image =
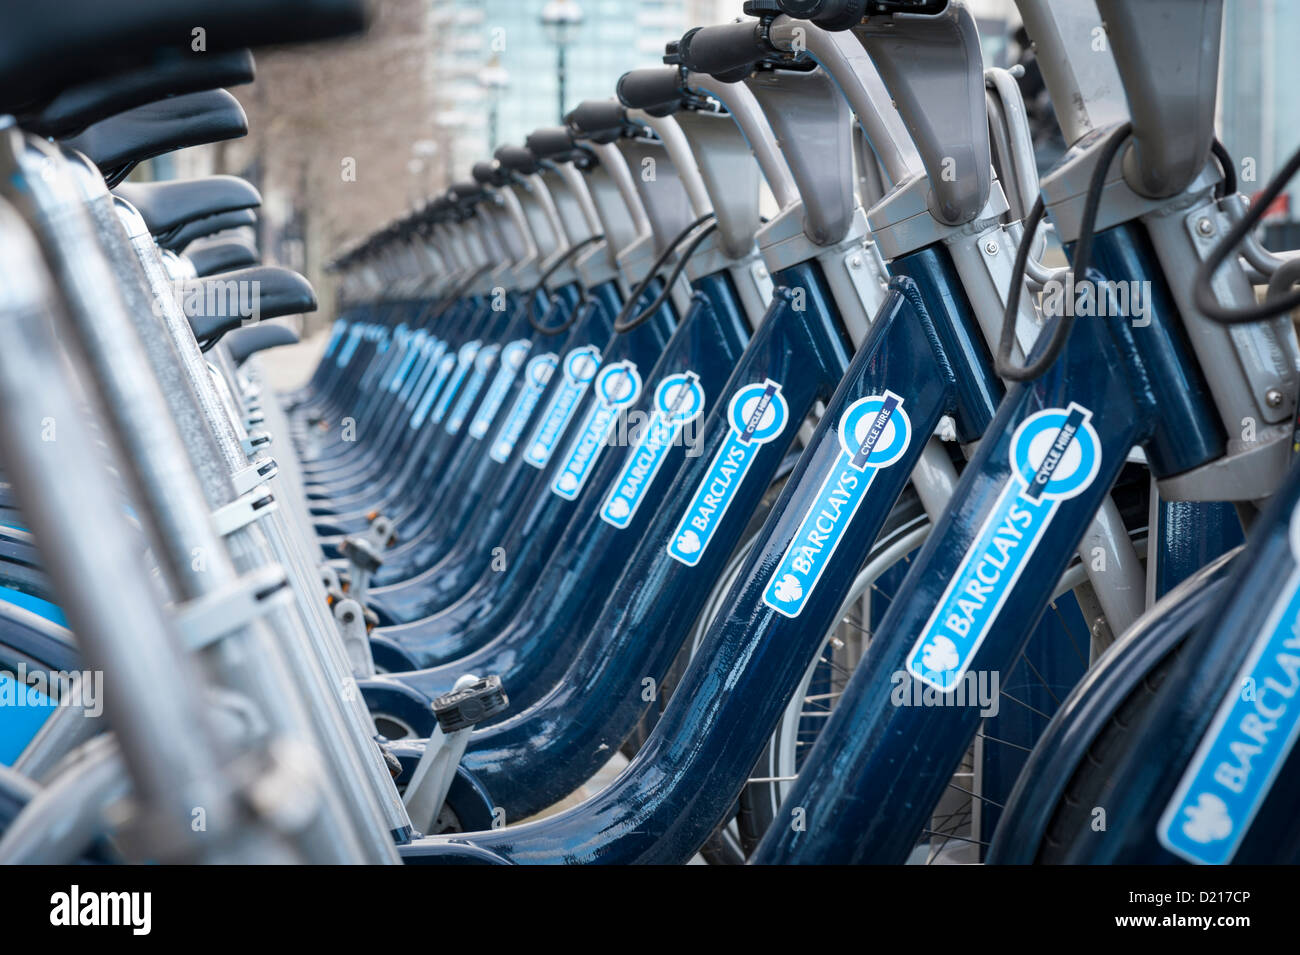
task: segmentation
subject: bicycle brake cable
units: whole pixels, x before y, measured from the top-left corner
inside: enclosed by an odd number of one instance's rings
[[[1259,305],[1241,309],[1229,309],[1221,305],[1214,293],[1210,279],[1262,218],[1266,210],[1300,168],[1300,150],[1297,150],[1252,203],[1245,216],[1231,227],[1220,242],[1215,246],[1197,271],[1193,286],[1194,302],[1197,309],[1206,317],[1217,324],[1234,325],[1255,322],[1275,317],[1300,306],[1300,291],[1273,297]]]
[[[582,249],[604,239],[604,234],[600,233],[588,237],[571,246],[554,262],[546,270],[525,298],[526,315],[532,328],[539,333],[553,335],[567,330],[573,323],[581,306],[586,299],[586,291],[584,287],[582,296],[571,312],[568,320],[561,325],[553,328],[543,327],[535,317],[533,303],[537,293],[546,291],[546,282],[555,272]]]
[[[1013,365],[1011,358],[1019,300],[1031,244],[1038,226],[1046,212],[1041,191],[1026,219],[1014,264],[995,362],[995,370],[1001,377],[1018,382],[1031,381],[1041,376],[1057,358],[1065,345],[1074,322],[1074,308],[1070,308],[1053,329],[1051,338],[1037,359],[1022,366]],[[1099,158],[1090,178],[1071,270],[1073,275],[1082,275],[1086,281],[1091,258],[1091,246],[1106,173],[1132,131],[1132,124],[1127,122],[1115,128],[1108,136],[1100,150]]]
[[[686,240],[697,227],[714,218],[714,213],[710,212],[699,217],[688,225],[674,238],[657,258],[642,280],[637,285],[624,304],[613,323],[613,329],[616,334],[623,334],[632,330],[647,320],[652,311],[648,310],[637,315],[634,320],[628,321],[628,317],[636,307],[651,282],[676,249]]]
[[[674,285],[684,269],[686,264],[702,243],[718,226],[716,219],[698,232],[683,252],[654,301],[644,309],[634,318],[621,327],[616,322],[615,331],[621,333],[628,331],[640,325],[662,306],[669,296]]]

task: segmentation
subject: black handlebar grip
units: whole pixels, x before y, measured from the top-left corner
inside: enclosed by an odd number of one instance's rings
[[[868,16],[888,16],[896,13],[929,16],[941,14],[947,7],[949,0],[776,0],[776,4],[782,12],[793,18],[810,20],[821,29],[831,32],[847,31]]]
[[[534,173],[538,171],[537,157],[528,148],[515,145],[504,145],[495,150],[494,157],[502,167],[526,175]]]
[[[683,36],[679,45],[679,56],[682,64],[691,71],[712,75],[731,74],[741,68],[752,64],[772,53],[773,49],[765,39],[762,21],[750,21],[692,29]]]
[[[571,131],[565,126],[542,127],[529,134],[525,139],[526,147],[539,158],[562,160],[575,149]]]
[[[627,125],[625,108],[616,100],[585,100],[566,115],[565,119],[566,123],[575,136],[589,139],[598,143],[607,143],[617,139]]]
[[[481,199],[484,195],[484,191],[481,185],[475,181],[461,181],[452,184],[449,188],[449,194],[457,200],[463,201]]]
[[[619,101],[626,107],[640,109],[654,116],[668,116],[682,106],[684,93],[681,84],[680,70],[672,66],[634,69],[622,75],[615,86]]]
[[[498,164],[490,160],[482,160],[474,164],[471,170],[472,177],[481,184],[499,187],[505,185],[507,181],[504,173]]]

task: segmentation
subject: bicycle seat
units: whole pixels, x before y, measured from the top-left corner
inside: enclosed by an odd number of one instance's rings
[[[366,25],[365,0],[170,0],[166,4],[151,0],[61,0],[57,3],[10,4],[5,13],[4,30],[0,32],[0,112],[21,112],[71,86],[97,77],[158,64],[161,59],[193,51],[205,56],[228,50],[329,38],[360,32]]]
[[[133,205],[142,216],[150,232],[156,235],[166,234],[194,220],[238,210],[254,208],[261,204],[261,196],[252,184],[236,176],[217,175],[199,178],[143,183],[122,183],[114,189],[116,194]]]
[[[64,140],[65,145],[84,153],[106,174],[162,154],[186,147],[241,137],[247,133],[247,119],[238,101],[225,90],[207,90],[166,99],[130,110],[94,124],[77,136]]]
[[[184,254],[191,262],[198,276],[202,277],[258,264],[261,259],[252,243],[233,236],[198,240],[185,248]]]
[[[129,110],[173,96],[251,83],[256,75],[251,51],[244,49],[198,56],[178,56],[148,67],[129,70],[66,89],[31,114],[20,116],[20,125],[31,132],[55,138],[65,138],[80,132],[90,125]]]
[[[173,234],[166,236],[158,237],[157,241],[164,248],[178,252],[195,240],[226,230],[247,226],[254,226],[258,220],[251,209],[243,209],[219,214],[192,221],[182,227]]]
[[[257,352],[286,345],[297,344],[300,340],[298,334],[291,328],[281,323],[271,322],[233,330],[226,336],[224,340],[232,358],[237,365],[241,364]]]
[[[188,282],[181,300],[195,337],[200,341],[214,339],[238,327],[245,321],[254,321],[314,311],[318,305],[313,289],[305,278],[293,270],[274,266],[256,266]]]

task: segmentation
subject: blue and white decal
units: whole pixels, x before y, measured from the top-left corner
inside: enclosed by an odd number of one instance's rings
[[[551,491],[569,500],[576,498],[591,472],[621,411],[629,407],[639,396],[642,383],[635,365],[629,361],[620,361],[601,368],[595,380],[595,400],[567,450],[563,464],[552,482]]]
[[[569,423],[581,399],[595,376],[600,364],[600,351],[591,344],[570,350],[564,357],[562,364],[563,379],[552,398],[529,442],[523,459],[535,468],[541,469],[547,464],[561,435]]]
[[[473,403],[482,389],[495,362],[501,346],[493,344],[481,347],[476,353],[473,371],[461,392],[460,396],[447,420],[446,429],[448,433],[454,435],[458,433],[466,418]]]
[[[464,344],[457,350],[455,366],[447,383],[433,409],[432,420],[436,425],[442,421],[458,391],[474,362],[481,345],[481,341],[475,340]]]
[[[501,406],[531,347],[531,343],[526,339],[520,339],[509,343],[501,349],[498,370],[468,430],[469,436],[477,441],[484,437]]]
[[[492,444],[490,457],[499,463],[506,463],[558,364],[558,357],[553,353],[545,353],[529,359],[524,372],[524,383],[515,401]]]
[[[324,359],[330,358],[349,325],[346,320],[340,320],[335,323],[323,354]]]
[[[837,433],[840,450],[764,591],[764,604],[790,618],[798,617],[824,572],[879,470],[893,465],[905,454],[911,439],[911,426],[900,396],[888,390],[882,395],[866,396],[852,403],[841,417]]]
[[[601,511],[601,519],[619,529],[625,529],[633,518],[648,489],[655,479],[671,447],[680,442],[685,425],[699,417],[704,407],[705,395],[696,372],[686,372],[665,377],[656,390],[654,400],[654,409],[649,420],[615,480]]]
[[[788,421],[788,408],[779,383],[767,378],[764,382],[744,386],[734,394],[728,407],[729,432],[711,463],[667,546],[668,555],[687,566],[697,565],[752,464],[760,446],[776,439],[783,431]]]
[[[341,368],[347,365],[361,342],[363,335],[363,330],[361,326],[352,326],[349,332],[348,337],[336,360],[336,366]]]
[[[407,405],[413,409],[425,392],[427,386],[437,372],[438,365],[446,350],[446,344],[437,339],[430,339],[425,346],[425,357],[419,372],[411,377],[401,396]]]
[[[1297,566],[1289,576],[1243,664],[1200,743],[1158,825],[1157,836],[1167,850],[1193,863],[1224,864],[1230,863],[1300,735],[1300,511],[1294,511],[1289,524],[1290,547]]]
[[[451,374],[456,365],[456,356],[448,352],[442,356],[438,362],[434,377],[425,390],[422,398],[409,423],[410,429],[418,429],[424,422],[441,390],[442,386]]]
[[[396,369],[387,384],[387,390],[391,393],[395,393],[400,389],[420,352],[421,333],[417,332],[403,341],[402,346],[404,351]]]
[[[1058,509],[1060,501],[1080,494],[1095,480],[1100,464],[1100,442],[1090,422],[1091,411],[1073,402],[1065,409],[1045,409],[1030,416],[1015,429],[1010,446],[1011,477],[973,540],[943,596],[909,655],[906,668],[919,680],[945,692],[958,686]]]

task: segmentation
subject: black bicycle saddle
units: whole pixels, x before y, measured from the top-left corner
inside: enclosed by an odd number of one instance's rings
[[[188,55],[169,58],[156,65],[129,70],[68,88],[32,113],[18,116],[19,125],[31,132],[54,138],[65,138],[76,134],[93,124],[137,107],[156,102],[167,97],[251,83],[256,75],[251,52],[245,49],[202,55]]]
[[[138,162],[182,148],[241,137],[247,133],[247,119],[238,101],[225,90],[207,90],[166,99],[130,110],[94,124],[77,136],[64,140],[64,144],[83,153],[97,165],[112,185]]]
[[[166,0],[61,0],[7,4],[0,36],[0,113],[21,113],[71,87],[97,77],[152,66],[181,55],[203,55],[237,49],[330,38],[361,32],[366,22],[366,0]]]
[[[186,247],[183,254],[189,259],[197,275],[201,277],[259,264],[260,257],[253,243],[233,235],[226,237],[215,237],[197,240]]]
[[[299,336],[294,330],[281,323],[271,322],[233,330],[223,339],[236,365],[241,364],[257,352],[281,346],[299,343]]]
[[[257,221],[256,215],[248,209],[223,213],[195,220],[183,226],[173,234],[156,237],[158,244],[167,249],[178,252],[195,240],[226,230],[255,225]]]
[[[318,305],[313,289],[305,278],[293,270],[272,266],[256,266],[187,282],[181,298],[183,307],[195,336],[201,343],[213,341],[247,321],[254,321],[314,311]]]
[[[232,211],[255,208],[261,205],[261,196],[252,184],[238,177],[225,175],[171,180],[147,183],[121,182],[113,192],[133,205],[142,216],[150,232],[155,235],[168,234],[192,221]]]

